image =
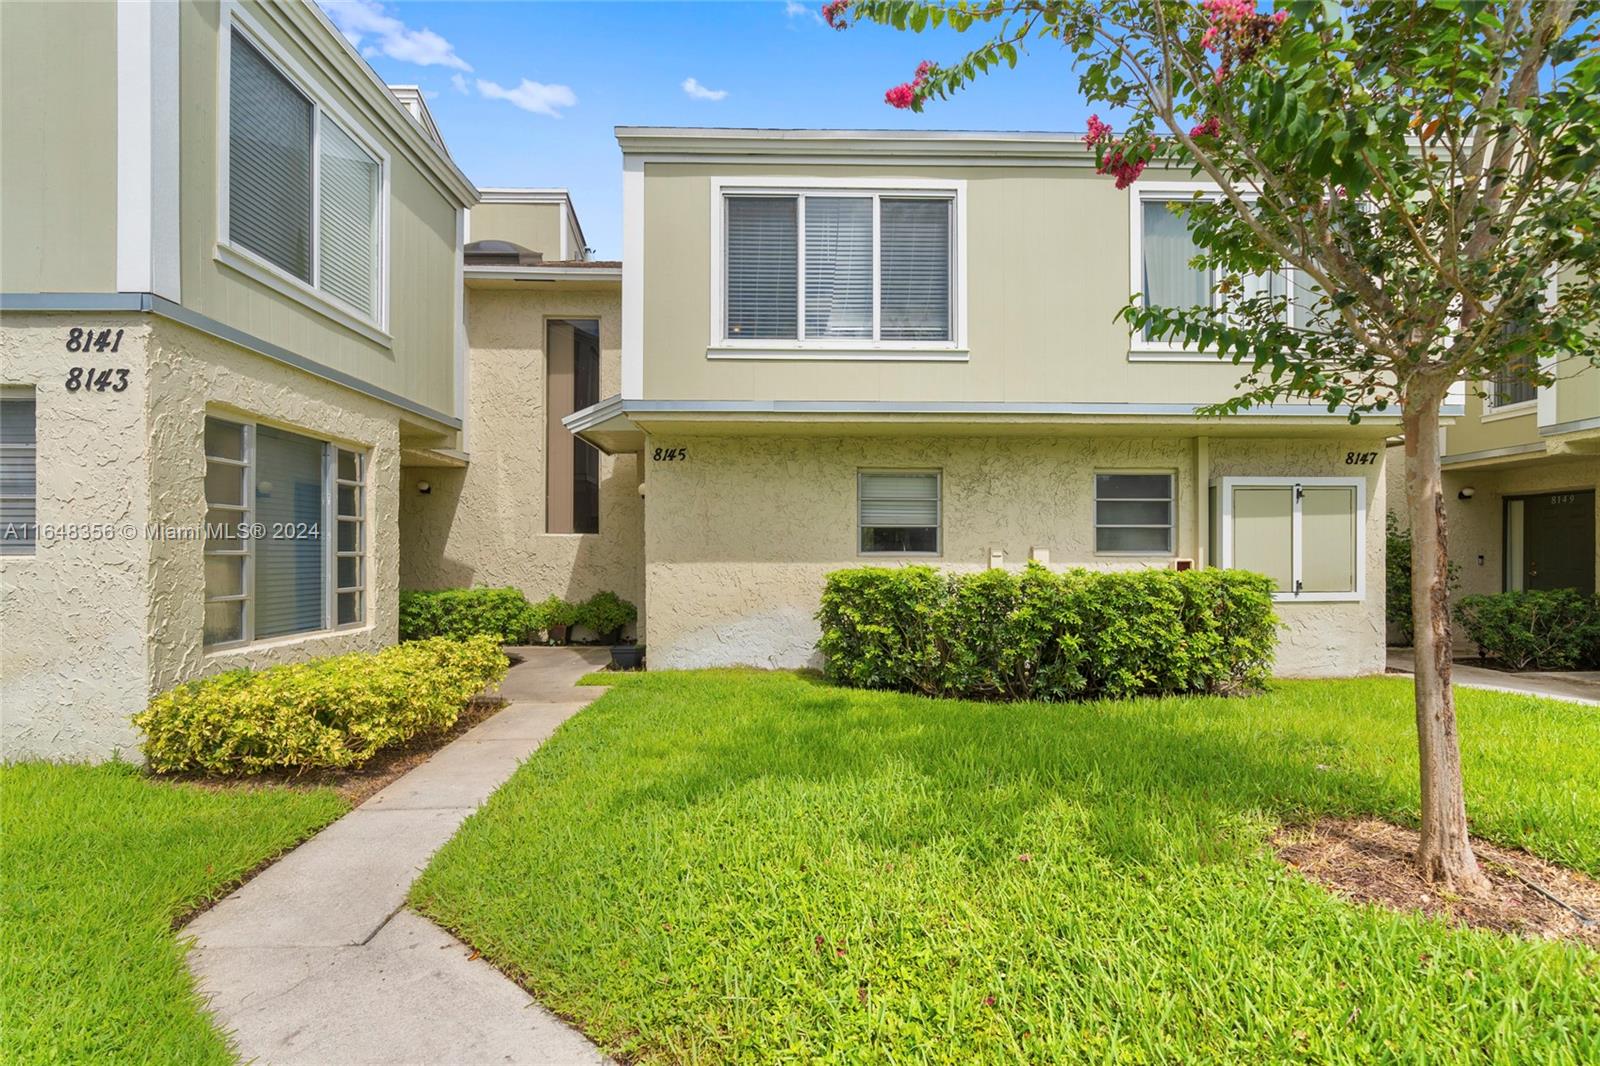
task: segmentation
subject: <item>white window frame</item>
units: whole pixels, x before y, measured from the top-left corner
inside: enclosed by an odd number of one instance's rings
[[[34,407],[34,424],[35,428],[33,442],[26,445],[0,445],[0,449],[9,454],[20,454],[31,455],[34,460],[35,486],[33,495],[13,495],[5,498],[11,500],[31,500],[34,505],[34,535],[32,540],[26,543],[15,541],[0,544],[0,556],[7,559],[30,558],[37,556],[38,544],[38,435],[39,409],[37,389],[31,385],[0,385],[0,398],[32,400]]]
[[[1219,559],[1221,567],[1233,569],[1233,491],[1238,488],[1283,487],[1322,487],[1353,488],[1355,497],[1355,590],[1351,592],[1316,592],[1276,591],[1271,594],[1275,601],[1297,603],[1320,602],[1355,602],[1365,600],[1367,555],[1366,538],[1367,512],[1365,479],[1348,477],[1262,477],[1240,476],[1219,478],[1221,543]],[[1293,492],[1292,497],[1291,579],[1297,588],[1302,579],[1303,546],[1300,492]]]
[[[707,346],[708,359],[961,362],[969,358],[967,332],[966,182],[962,180],[900,178],[896,179],[752,178],[712,178],[710,242],[711,248],[710,324]],[[873,201],[874,235],[873,274],[873,333],[878,333],[881,245],[878,223],[882,198],[948,199],[952,202],[951,245],[950,339],[946,341],[882,340],[859,338],[769,339],[727,337],[726,258],[727,253],[726,202],[729,197],[748,196],[796,197],[797,201],[797,331],[804,331],[805,301],[805,229],[804,198],[809,195],[870,197]]]
[[[1096,468],[1091,475],[1091,536],[1095,556],[1107,556],[1161,558],[1175,557],[1177,551],[1178,497],[1178,483],[1177,472],[1170,468],[1141,468],[1137,469],[1111,468]],[[1170,494],[1167,500],[1169,505],[1168,540],[1166,549],[1159,551],[1121,550],[1103,550],[1098,547],[1098,532],[1102,525],[1098,520],[1098,508],[1100,500],[1098,493],[1098,477],[1115,475],[1162,476],[1169,478]],[[1142,525],[1134,527],[1122,527],[1108,525],[1104,528],[1159,528],[1153,525]],[[1139,498],[1154,501],[1156,498]]]
[[[371,550],[370,449],[329,439],[296,427],[274,427],[322,444],[322,494],[319,527],[323,532],[324,577],[322,594],[322,623],[319,628],[258,639],[255,635],[255,537],[243,537],[243,551],[214,551],[206,546],[203,555],[244,559],[240,593],[218,596],[203,593],[203,602],[243,602],[241,639],[204,644],[205,654],[224,653],[259,644],[271,644],[365,628],[371,623],[370,580]],[[253,524],[257,462],[255,434],[260,422],[230,412],[206,411],[205,419],[242,427],[243,460],[202,455],[207,466],[217,463],[244,468],[242,507],[205,501],[205,511],[224,510],[237,515],[236,521],[247,526]],[[362,541],[358,553],[339,553],[337,535],[340,521],[337,492],[340,485],[359,485]],[[361,592],[362,617],[354,623],[337,624],[337,598],[340,592]],[[353,554],[361,556],[361,584],[347,588],[338,588],[338,559]],[[358,458],[358,482],[339,479],[337,457],[339,451],[351,452]]]
[[[384,346],[390,346],[390,215],[391,155],[297,63],[255,19],[243,11],[233,0],[224,0],[218,46],[217,239],[214,256],[217,262]],[[252,251],[231,241],[229,228],[231,84],[231,41],[236,30],[313,105],[311,160],[311,279],[308,283]],[[374,311],[370,314],[317,287],[320,264],[320,197],[321,123],[325,114],[379,163],[379,175],[376,266]]]
[[[856,469],[855,524],[854,536],[857,557],[868,558],[941,558],[943,553],[943,485],[942,468],[913,468],[872,467]],[[932,552],[912,551],[866,551],[862,549],[862,531],[865,527],[861,521],[862,481],[863,476],[873,474],[933,476],[935,486],[935,548]],[[901,528],[925,528],[917,525]]]
[[[1214,183],[1203,181],[1175,181],[1136,182],[1130,189],[1130,293],[1138,293],[1142,302],[1144,290],[1143,263],[1143,220],[1145,203],[1151,201],[1167,202],[1189,200],[1199,193],[1199,199],[1214,201],[1222,200],[1222,193]],[[1141,329],[1130,330],[1128,360],[1134,362],[1193,362],[1216,363],[1220,360],[1215,349],[1203,349],[1175,341],[1150,341],[1145,338]],[[1295,292],[1295,271],[1286,264],[1281,269],[1291,301]],[[1214,307],[1218,300],[1214,280],[1210,287]],[[1292,305],[1289,312],[1292,318],[1294,312]]]

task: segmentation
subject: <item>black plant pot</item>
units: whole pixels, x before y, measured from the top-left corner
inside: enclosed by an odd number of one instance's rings
[[[637,644],[624,644],[611,646],[611,660],[613,669],[620,670],[637,670],[643,665],[645,654],[645,646]]]

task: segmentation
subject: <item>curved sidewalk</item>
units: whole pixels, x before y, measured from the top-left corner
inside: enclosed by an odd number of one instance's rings
[[[610,1062],[586,1038],[537,1004],[528,994],[444,931],[404,907],[408,889],[440,845],[563,722],[605,690],[573,687],[577,679],[607,661],[605,649],[528,648],[500,688],[510,705],[445,747],[202,914],[184,932],[196,940],[187,960],[214,1017],[244,1060],[266,1063],[474,1064],[479,1063],[582,1064]]]
[[[1452,667],[1452,680],[1456,686],[1547,697],[1600,707],[1600,671],[1534,672],[1513,673],[1456,663]],[[1387,672],[1411,676],[1414,672],[1414,657],[1411,649],[1390,647],[1387,652]]]

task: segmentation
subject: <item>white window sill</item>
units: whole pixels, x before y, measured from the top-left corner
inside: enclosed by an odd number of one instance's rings
[[[1214,350],[1204,350],[1176,347],[1135,346],[1128,351],[1127,358],[1129,362],[1174,363],[1221,363],[1224,359]]]
[[[1538,401],[1534,399],[1495,407],[1486,408],[1480,419],[1481,422],[1492,422],[1510,419],[1536,413]]]
[[[721,360],[838,361],[861,362],[882,361],[937,362],[967,362],[970,357],[969,349],[947,346],[931,347],[915,346],[899,347],[867,345],[850,347],[786,344],[781,343],[768,345],[748,345],[727,344],[708,347],[706,354],[708,359]]]
[[[341,626],[248,641],[238,641],[204,646],[204,654],[209,658],[222,658],[232,655],[249,654],[312,643],[372,630],[371,623],[363,622]]]
[[[1275,592],[1270,595],[1274,602],[1289,604],[1347,602],[1361,602],[1365,597],[1360,593],[1302,593],[1298,595],[1291,593]]]
[[[374,320],[359,314],[245,249],[219,242],[215,249],[215,261],[287,297],[344,327],[387,348],[393,348],[392,336]]]

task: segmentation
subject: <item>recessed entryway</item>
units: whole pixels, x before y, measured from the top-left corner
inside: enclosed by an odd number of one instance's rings
[[[1505,570],[1503,583],[1506,590],[1575,588],[1587,594],[1595,591],[1595,494],[1593,490],[1551,492],[1505,498],[1504,505]]]

